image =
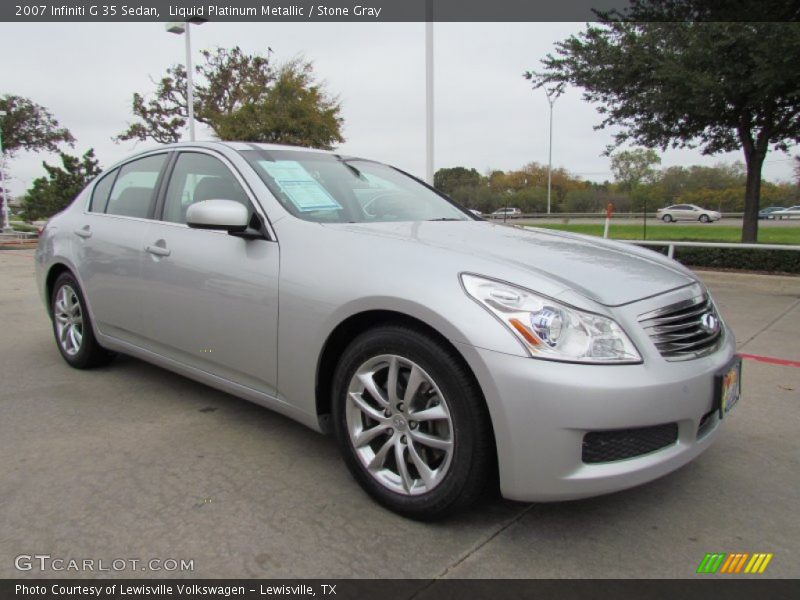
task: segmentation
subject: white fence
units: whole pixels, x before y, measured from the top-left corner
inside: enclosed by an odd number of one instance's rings
[[[800,245],[763,244],[741,243],[690,242],[686,241],[666,241],[644,240],[614,240],[627,243],[644,246],[668,247],[668,257],[673,258],[675,247],[682,247],[721,248],[764,250],[777,250],[800,251]]]

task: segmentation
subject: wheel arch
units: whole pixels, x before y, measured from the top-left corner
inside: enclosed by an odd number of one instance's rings
[[[365,310],[349,316],[338,324],[330,333],[322,347],[317,364],[315,383],[315,397],[317,417],[323,431],[330,431],[331,401],[331,386],[338,361],[347,346],[355,337],[368,330],[383,325],[403,325],[431,336],[448,349],[457,360],[461,361],[476,387],[480,390],[489,419],[492,436],[494,436],[494,427],[484,393],[479,381],[468,362],[456,346],[434,327],[424,321],[405,313],[391,310]]]
[[[58,277],[63,273],[70,273],[73,277],[77,277],[72,269],[66,264],[62,262],[54,262],[49,268],[46,275],[45,282],[46,303],[48,314],[52,319],[52,304],[51,300],[53,291],[53,287]]]

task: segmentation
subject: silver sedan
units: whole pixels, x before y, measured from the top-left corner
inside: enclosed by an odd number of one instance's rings
[[[734,354],[735,342],[703,284],[681,265],[653,252],[605,240],[546,230],[527,230],[481,220],[403,171],[373,161],[313,150],[244,143],[189,143],[165,146],[130,157],[104,172],[43,229],[36,257],[38,286],[52,322],[57,348],[71,367],[90,368],[108,364],[117,352],[129,354],[278,411],[318,431],[335,433],[349,469],[368,494],[390,509],[414,518],[438,518],[475,501],[496,488],[508,499],[531,501],[577,498],[619,490],[657,478],[691,461],[709,446],[739,396],[740,363]]]
[[[657,210],[657,217],[667,223],[679,220],[699,221],[703,223],[709,223],[721,219],[721,212],[705,209],[696,205],[688,204],[678,204]]]

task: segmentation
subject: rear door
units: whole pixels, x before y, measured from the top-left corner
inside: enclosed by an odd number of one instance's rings
[[[135,343],[141,341],[141,266],[143,255],[143,240],[154,213],[157,192],[162,181],[168,153],[161,152],[132,160],[104,175],[94,186],[90,203],[74,231],[73,247],[80,277],[96,326],[102,333]]]
[[[149,225],[144,242],[146,249],[142,270],[144,282],[142,304],[148,341],[154,351],[180,362],[271,395],[276,395],[279,249],[275,241],[234,237],[225,232],[189,228],[186,224],[186,212],[193,203],[215,199],[235,200],[264,217],[244,181],[225,157],[208,150],[181,151],[174,161],[159,208],[158,220]]]

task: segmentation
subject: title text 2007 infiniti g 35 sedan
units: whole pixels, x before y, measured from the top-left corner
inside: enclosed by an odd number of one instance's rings
[[[384,164],[322,151],[263,145],[211,142],[170,145],[136,155],[104,172],[44,228],[36,257],[38,285],[51,317],[58,349],[71,366],[84,368],[106,363],[114,351],[130,354],[283,413],[315,429],[335,432],[347,465],[363,488],[383,505],[408,516],[434,519],[470,502],[497,480],[505,498],[532,501],[578,498],[634,486],[666,474],[693,459],[710,445],[721,421],[738,398],[740,367],[733,338],[703,284],[690,271],[654,252],[599,239],[544,230],[527,231],[480,220],[414,178]]]

